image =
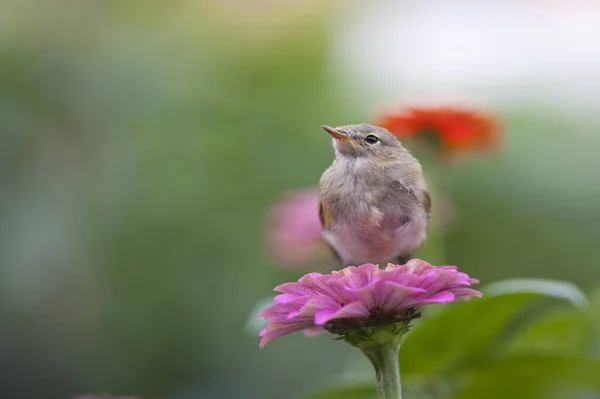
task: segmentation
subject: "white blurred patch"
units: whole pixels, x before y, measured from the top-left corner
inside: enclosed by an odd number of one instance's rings
[[[377,0],[379,1],[342,3],[338,9],[337,19],[333,25],[335,66],[342,74],[342,80],[352,79],[364,90],[368,99],[380,102],[398,99],[398,93],[405,97],[448,99],[470,97],[496,100],[556,102],[574,105],[586,104],[595,105],[600,99],[600,47],[597,42],[600,32],[600,1],[583,0],[546,2],[539,0],[491,2],[437,0],[433,1],[417,1]]]

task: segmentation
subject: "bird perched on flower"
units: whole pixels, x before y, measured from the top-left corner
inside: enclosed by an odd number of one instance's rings
[[[385,129],[367,124],[360,124],[335,127],[322,126],[332,137],[335,154],[334,162],[323,174],[320,181],[320,217],[323,228],[323,237],[345,266],[369,263],[406,263],[413,251],[426,239],[426,231],[431,204],[419,162],[404,148],[397,138]]]

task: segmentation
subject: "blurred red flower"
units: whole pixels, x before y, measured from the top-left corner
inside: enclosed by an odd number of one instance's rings
[[[399,139],[425,137],[432,139],[439,149],[445,152],[454,152],[475,149],[491,149],[498,143],[500,134],[500,127],[498,121],[494,116],[478,111],[455,107],[416,107],[404,109],[397,113],[390,113],[382,115],[374,124],[386,128]]]

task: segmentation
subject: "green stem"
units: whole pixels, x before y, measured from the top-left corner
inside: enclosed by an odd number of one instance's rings
[[[373,365],[376,373],[378,397],[380,399],[401,399],[401,386],[398,356],[400,344],[391,344],[389,345],[377,345],[366,348],[360,347]]]

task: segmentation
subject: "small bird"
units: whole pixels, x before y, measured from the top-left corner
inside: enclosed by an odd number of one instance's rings
[[[388,262],[403,264],[409,260],[412,253],[425,239],[431,203],[420,164],[402,145],[395,136],[383,128],[367,124],[360,124],[335,127],[323,126],[324,130],[331,135],[335,154],[334,162],[323,174],[320,181],[320,216],[324,238],[344,266],[371,263],[383,264]]]

